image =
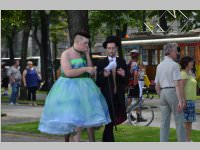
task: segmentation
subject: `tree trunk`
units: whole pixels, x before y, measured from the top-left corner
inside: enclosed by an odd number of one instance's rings
[[[33,38],[36,42],[40,50],[42,50],[42,46],[40,41],[37,35],[38,29],[38,25],[35,25],[34,28],[33,34]]]
[[[70,45],[72,45],[73,41],[72,42],[73,36],[74,34],[79,31],[85,31],[89,33],[88,18],[88,11],[86,10],[68,10],[66,11],[68,18],[68,25],[70,40]]]
[[[124,24],[123,24],[122,37],[123,38],[126,36],[127,32],[128,24],[126,23]]]
[[[40,68],[41,72],[40,71],[42,79],[46,78],[43,76],[45,76],[44,63],[44,59],[42,55],[41,55],[43,51],[43,48],[41,43],[41,39],[39,39],[37,34],[38,30],[38,25],[34,25],[33,36],[33,38],[38,46],[40,51],[40,58],[41,64]]]
[[[54,77],[55,81],[57,78],[57,72],[56,74],[57,68],[57,58],[56,60],[57,56],[57,41],[55,41],[53,42],[54,54],[54,64],[53,62],[54,66],[54,75],[55,79]]]
[[[14,56],[13,43],[13,37],[11,37],[7,38],[8,42],[7,40],[8,43],[8,46],[9,50],[10,60],[9,65],[11,66],[14,62]]]
[[[44,11],[39,11],[40,13],[41,29],[41,44],[40,55],[41,59],[40,57],[41,61],[41,72],[42,78],[45,82],[46,81],[47,71],[47,57],[45,57],[46,55],[44,54],[48,52],[46,52],[47,50],[47,46],[44,45],[44,41],[46,40],[46,37],[44,37],[44,34],[46,34],[44,30],[45,30],[46,23],[45,20],[45,15],[46,15]],[[37,41],[39,41],[38,39]]]
[[[116,35],[117,39],[119,43],[118,52],[120,58],[123,58],[123,54],[121,44],[121,35]]]
[[[144,23],[146,22],[146,12],[147,11],[143,10],[142,17],[142,24],[143,32],[146,32],[146,27]]]
[[[44,59],[42,53],[43,55],[43,48],[40,40],[37,35],[38,27],[38,25],[36,25],[34,26],[33,37],[37,44],[39,48],[40,52],[40,56],[41,66],[40,71],[41,69],[41,75],[42,79],[43,79],[45,75],[44,64]]]
[[[42,67],[44,71],[43,73],[44,73],[43,79],[45,82],[42,88],[44,90],[48,92],[53,84],[53,75],[52,68],[53,68],[51,60],[50,41],[49,43],[49,16],[42,10],[41,12],[40,10],[41,27],[41,37],[42,51],[40,52],[41,60]]]
[[[120,21],[119,19],[117,23],[118,29],[116,31],[116,36],[119,43],[118,52],[119,57],[122,58],[123,58],[123,54],[121,44],[121,40],[125,35],[127,31],[127,24],[124,24],[123,27],[123,31],[121,31],[121,30],[120,26],[121,28]]]
[[[31,10],[27,10],[25,11],[26,15],[26,23],[24,27],[23,34],[22,44],[21,55],[20,70],[22,74],[23,72],[23,71],[26,67],[27,50],[28,48],[28,41],[31,28]],[[20,89],[20,99],[22,99],[22,100],[27,98],[26,89],[22,83],[22,85]]]
[[[166,15],[162,13],[166,12],[164,11],[166,10],[159,10],[159,17],[162,17],[159,19],[159,23],[161,27],[164,31],[167,31],[168,28],[166,19]]]
[[[14,61],[14,51],[13,44],[13,40],[16,34],[16,30],[14,27],[13,29],[10,36],[7,37],[7,42],[9,50],[10,60],[9,64],[11,65],[9,66],[13,65]]]

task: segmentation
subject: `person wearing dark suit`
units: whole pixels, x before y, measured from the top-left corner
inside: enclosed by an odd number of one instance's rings
[[[109,36],[103,44],[103,46],[106,50],[107,54],[107,57],[98,61],[97,66],[97,77],[96,82],[97,84],[100,88],[107,102],[112,122],[106,125],[104,129],[102,141],[105,142],[114,142],[115,140],[114,138],[113,127],[124,122],[127,118],[125,104],[125,90],[128,83],[128,72],[126,63],[124,59],[117,57],[116,56],[119,44],[118,40],[113,36]]]

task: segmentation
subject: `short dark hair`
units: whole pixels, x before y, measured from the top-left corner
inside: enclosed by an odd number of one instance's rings
[[[132,54],[131,59],[138,59],[138,56],[140,55],[133,55]]]
[[[119,38],[115,36],[109,36],[105,39],[107,40],[103,43],[103,47],[106,49],[107,48],[107,44],[110,43],[115,43],[115,44],[118,48],[120,46],[120,42],[121,42]]]
[[[75,38],[78,34],[79,35],[89,39],[90,37],[89,33],[85,31],[80,31],[76,32],[73,36],[73,42]]]
[[[189,56],[186,56],[182,58],[181,59],[180,61],[181,69],[185,69],[188,65],[189,63],[194,61],[194,59],[193,58]]]
[[[20,64],[20,61],[18,60],[14,60],[12,64],[13,65],[15,65],[18,61]]]

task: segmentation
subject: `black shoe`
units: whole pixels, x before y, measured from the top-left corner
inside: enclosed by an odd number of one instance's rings
[[[139,117],[138,119],[137,117],[137,122],[146,122],[147,120],[141,117]]]
[[[131,121],[135,121],[137,119],[132,115],[130,115]]]

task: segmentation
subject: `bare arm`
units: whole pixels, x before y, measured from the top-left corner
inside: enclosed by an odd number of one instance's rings
[[[160,96],[160,86],[157,82],[155,88],[158,95]]]
[[[181,90],[182,92],[181,84],[181,80],[177,80],[176,82],[175,80],[175,85],[177,97],[180,103],[181,101],[182,103],[182,96],[183,98],[182,94]]]
[[[22,76],[23,83],[26,88],[26,76],[27,72],[28,71],[24,70]]]
[[[36,69],[36,71],[37,75],[40,80],[42,79],[41,76],[41,72]]]
[[[183,87],[182,89],[182,84],[181,80],[176,80],[178,81],[175,81],[176,92],[178,100],[178,104],[177,109],[178,112],[182,112],[185,106],[185,104],[183,100],[183,96],[182,93],[183,95],[182,91]]]
[[[130,69],[130,73],[134,72],[133,71],[133,66],[136,64],[132,62],[131,65]]]
[[[181,93],[183,97],[183,103],[186,99],[186,98],[184,90],[186,84],[186,80],[184,79],[182,79],[181,82]]]
[[[15,80],[12,74],[12,70],[10,69],[12,69],[11,67],[8,71],[7,75],[8,75],[10,81],[13,83],[15,82]]]
[[[138,82],[138,72],[136,71],[134,71],[134,85],[137,85],[138,84],[137,80]]]
[[[14,83],[15,81],[14,77],[12,76],[13,75],[9,76],[9,79],[12,80],[10,81]]]
[[[91,58],[88,52],[86,53],[87,65],[91,67],[93,66],[91,59]]]
[[[156,73],[155,81],[154,81],[156,85],[155,86],[156,91],[159,96],[160,96],[161,87],[160,87],[159,74],[158,68],[157,66]]]

